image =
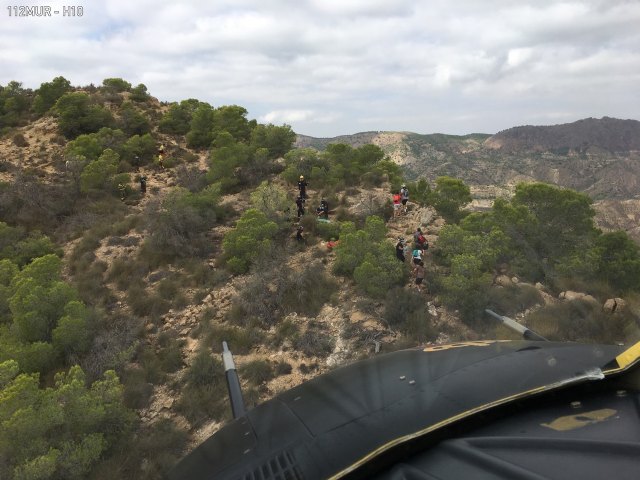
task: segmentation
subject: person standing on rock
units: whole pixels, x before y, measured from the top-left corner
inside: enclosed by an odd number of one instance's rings
[[[406,215],[407,211],[407,204],[409,197],[409,191],[406,185],[407,184],[402,184],[400,192],[403,211]]]

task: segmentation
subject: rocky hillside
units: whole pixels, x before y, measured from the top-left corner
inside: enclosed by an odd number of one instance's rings
[[[426,135],[404,132],[372,132],[328,139],[314,139],[298,135],[297,145],[323,148],[326,144],[338,141],[356,145],[367,139],[384,150],[395,162],[401,165],[409,178],[426,178],[433,182],[436,177],[446,175],[463,179],[476,192],[482,192],[478,198],[484,206],[491,199],[485,192],[497,190],[507,194],[520,182],[540,181],[585,192],[594,200],[600,225],[604,228],[614,224],[629,232],[639,241],[633,218],[640,214],[640,210],[634,210],[636,204],[633,200],[640,198],[640,122],[633,120],[620,120],[606,117],[602,119],[587,119],[568,124],[542,127],[515,127],[494,135],[480,134],[457,136],[438,134]],[[616,216],[615,212],[633,210],[632,214]]]
[[[55,388],[55,375],[80,365],[87,384],[115,370],[114,392],[127,427],[113,433],[114,416],[89,435],[109,434],[110,448],[101,442],[78,478],[159,478],[174,462],[217,430],[230,418],[219,353],[224,339],[233,349],[249,408],[336,366],[397,349],[429,343],[514,337],[483,317],[479,306],[491,305],[556,339],[595,340],[556,319],[588,318],[589,325],[613,324],[612,329],[592,329],[599,341],[621,341],[635,333],[636,315],[610,287],[576,293],[578,282],[550,286],[532,279],[544,261],[516,273],[517,265],[486,263],[494,248],[472,232],[458,245],[471,251],[455,253],[443,230],[447,223],[432,206],[411,200],[405,214],[393,217],[389,203],[390,188],[430,163],[428,178],[444,174],[475,175],[476,209],[486,209],[492,198],[508,194],[510,185],[495,183],[518,176],[502,172],[498,162],[479,162],[487,154],[486,135],[455,136],[376,132],[341,138],[356,146],[322,158],[289,150],[294,137],[288,126],[258,125],[241,106],[216,107],[193,100],[167,105],[148,95],[143,85],[133,88],[121,79],[106,79],[101,87],[74,89],[59,80],[62,91],[37,114],[25,107],[0,136],[0,191],[2,276],[0,288],[0,364],[9,358],[27,372],[40,373],[41,387]],[[422,292],[414,284],[409,260],[402,264],[392,252],[399,236],[410,240],[416,227],[422,227],[430,246],[424,257],[427,274]],[[41,307],[42,295],[19,301],[16,285],[31,282],[29,265],[42,259],[61,266],[59,276],[52,267],[40,278],[39,293],[54,279],[56,301]],[[41,335],[19,336],[25,320],[40,317],[28,309],[42,307],[52,324],[74,321],[72,329],[44,327]],[[301,170],[317,175],[308,187],[307,214],[300,219],[292,215]],[[332,203],[331,223],[318,222],[313,211],[323,197]],[[608,206],[610,226],[620,214],[632,218],[632,203],[625,211]],[[299,138],[300,145],[321,147],[336,140]],[[40,444],[43,456],[56,435],[53,429]],[[70,300],[61,312],[54,311],[62,291]],[[68,477],[55,457],[51,462],[58,478]],[[476,263],[458,269],[456,256]],[[475,249],[488,247],[482,261],[474,258]],[[0,461],[0,478],[14,473]],[[298,226],[304,226],[304,241],[294,239]],[[9,443],[0,431],[0,455]],[[385,160],[383,149],[404,171]],[[328,244],[335,237],[343,249]]]

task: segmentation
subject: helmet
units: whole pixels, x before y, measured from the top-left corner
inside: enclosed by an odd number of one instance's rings
[[[300,178],[300,180],[304,180],[304,176],[302,175],[298,178]]]
[[[402,184],[401,187],[402,188],[406,188],[406,184]]]

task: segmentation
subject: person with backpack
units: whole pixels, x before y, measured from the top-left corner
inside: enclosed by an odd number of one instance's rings
[[[418,245],[417,244],[412,252],[412,257],[414,265],[418,265],[418,263],[422,261],[423,256],[423,252],[422,248]]]
[[[394,218],[400,215],[401,200],[401,196],[399,192],[393,195],[393,216]]]
[[[305,202],[305,200],[303,196],[298,196],[296,200],[297,210],[297,216],[299,220],[301,216],[305,214],[304,206]]]
[[[413,235],[415,244],[420,246],[424,249],[428,249],[428,244],[427,240],[422,231],[421,228],[417,228],[416,233],[415,231]]]
[[[306,194],[306,187],[308,186],[308,182],[306,182],[304,176],[300,175],[298,183],[298,185],[300,196],[304,199],[308,198]]]
[[[407,204],[409,197],[409,191],[406,185],[407,184],[402,184],[400,192],[401,197],[401,201],[403,208],[404,213],[407,213]]]
[[[404,252],[405,248],[405,240],[403,237],[399,237],[395,248],[396,252],[396,256],[399,261],[405,262],[405,256]]]

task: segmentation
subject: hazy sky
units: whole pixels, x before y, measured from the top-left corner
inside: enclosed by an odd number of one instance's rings
[[[60,74],[76,85],[100,84],[105,77],[121,77],[135,84],[144,83],[152,95],[166,101],[198,98],[215,106],[235,104],[248,108],[249,117],[276,124],[289,123],[297,133],[315,136],[332,136],[372,130],[397,130],[424,133],[493,133],[516,125],[565,123],[588,117],[640,118],[640,0],[510,0],[226,0],[194,1],[136,0],[41,2],[31,0],[23,4],[52,6],[51,17],[31,18],[15,17],[17,2],[2,1],[0,28],[0,85],[16,79],[32,89]],[[62,5],[83,6],[82,16],[63,17]]]

